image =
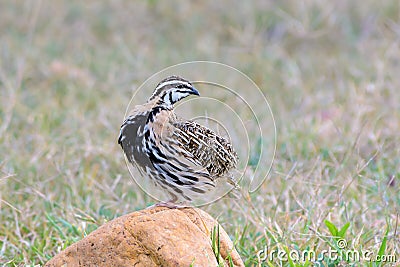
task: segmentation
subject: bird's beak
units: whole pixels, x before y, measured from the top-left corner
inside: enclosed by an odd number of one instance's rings
[[[195,87],[192,87],[192,89],[191,94],[195,95],[200,96],[199,92],[198,91]]]

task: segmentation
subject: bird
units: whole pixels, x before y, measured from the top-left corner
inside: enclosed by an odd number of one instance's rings
[[[233,145],[225,138],[219,135],[212,130],[194,121],[181,118],[174,111],[174,104],[183,99],[190,96],[200,96],[199,92],[187,79],[174,75],[160,81],[146,103],[134,107],[121,125],[118,141],[129,163],[138,169],[142,176],[150,178],[153,183],[169,195],[170,199],[166,201],[158,203],[159,206],[166,206],[173,208],[184,206],[196,199],[207,198],[207,194],[215,189],[217,180],[228,177],[227,183],[235,184],[232,173],[237,167],[238,157]]]

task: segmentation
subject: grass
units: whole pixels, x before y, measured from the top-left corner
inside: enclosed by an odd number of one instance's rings
[[[135,89],[152,74],[170,65],[191,60],[213,60],[234,66],[254,80],[269,100],[277,125],[277,150],[273,168],[268,179],[257,192],[237,200],[225,199],[204,208],[217,218],[231,236],[246,266],[314,266],[310,263],[276,259],[260,260],[260,250],[313,251],[320,255],[321,266],[336,266],[353,263],[342,257],[335,258],[320,254],[322,250],[339,249],[336,241],[341,238],[346,240],[349,248],[359,251],[370,250],[379,255],[400,255],[399,213],[400,201],[400,137],[400,78],[398,74],[400,58],[400,4],[396,1],[287,1],[278,2],[255,1],[253,5],[239,1],[234,4],[223,2],[175,2],[151,1],[83,3],[79,1],[3,1],[0,6],[0,162],[0,265],[15,266],[43,264],[56,254],[109,220],[153,203],[131,180],[120,149],[116,142],[125,109]],[[395,263],[362,262],[363,266],[389,266]]]

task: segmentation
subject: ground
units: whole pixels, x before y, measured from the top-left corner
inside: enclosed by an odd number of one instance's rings
[[[12,266],[43,264],[58,252],[113,218],[155,203],[143,193],[131,179],[117,140],[125,110],[135,90],[151,75],[171,65],[192,60],[210,60],[231,65],[248,75],[259,87],[268,100],[276,120],[277,137],[275,161],[268,178],[258,191],[250,195],[244,190],[241,198],[225,199],[203,208],[219,220],[234,241],[239,252],[247,266],[313,266],[306,262],[273,257],[264,260],[262,250],[293,252],[315,251],[324,267],[357,262],[342,255],[337,259],[322,254],[323,250],[338,250],[339,254],[351,250],[361,252],[367,250],[390,261],[389,255],[400,257],[399,215],[400,199],[400,114],[400,6],[398,1],[295,1],[196,1],[118,1],[1,1],[0,8],[0,219],[0,264]],[[362,266],[380,266],[364,259]],[[249,159],[249,174],[254,167]],[[344,239],[348,246],[339,247]]]

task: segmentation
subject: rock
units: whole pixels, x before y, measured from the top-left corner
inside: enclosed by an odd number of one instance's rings
[[[46,263],[46,267],[59,266],[143,266],[149,267],[154,266],[218,266],[216,258],[211,245],[211,232],[218,223],[208,213],[196,208],[172,209],[165,207],[156,207],[134,212],[115,219],[102,226],[78,242],[70,246]],[[225,231],[219,226],[220,240],[220,253],[223,259],[230,255],[235,266],[245,266]],[[224,266],[229,266],[229,262],[225,259]]]

